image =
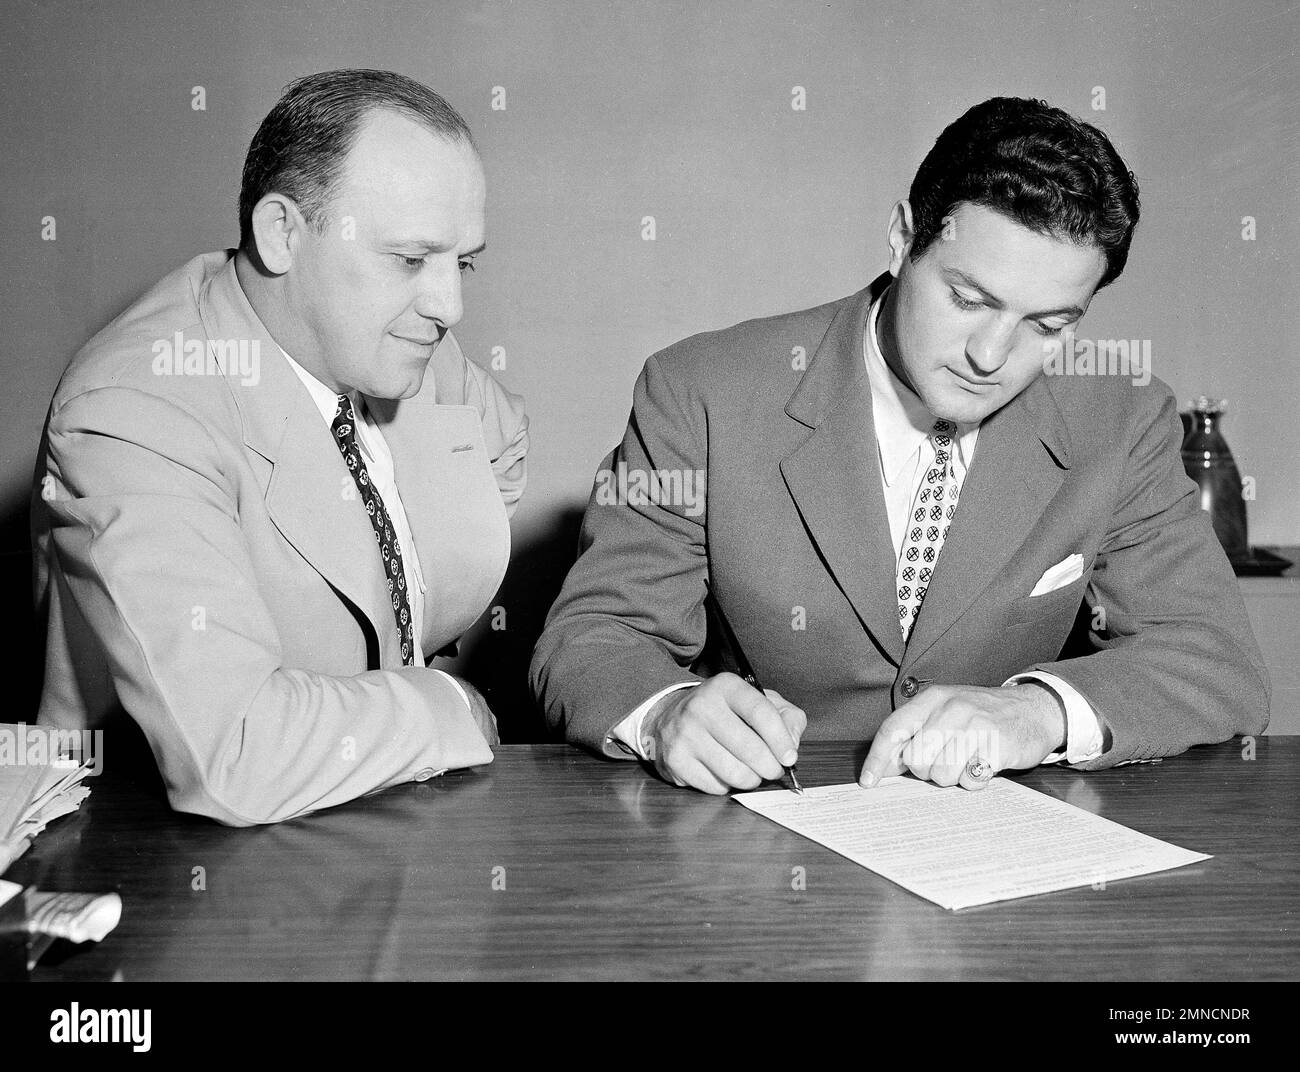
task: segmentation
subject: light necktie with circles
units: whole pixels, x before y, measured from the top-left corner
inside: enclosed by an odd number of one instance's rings
[[[382,560],[395,619],[397,624],[403,663],[414,666],[414,639],[401,550],[389,515],[378,491],[371,480],[360,453],[355,436],[356,421],[351,400],[345,393],[338,397],[338,408],[331,424],[331,430],[369,516]]]
[[[934,459],[921,484],[914,502],[897,568],[897,592],[900,626],[904,642],[908,640],[923,602],[956,509],[959,490],[952,463],[955,424],[939,418],[928,438],[934,450]]]

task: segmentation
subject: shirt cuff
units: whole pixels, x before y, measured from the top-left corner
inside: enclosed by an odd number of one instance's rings
[[[675,684],[661,690],[653,695],[636,708],[610,731],[605,742],[620,748],[624,751],[648,762],[650,758],[646,753],[641,740],[641,731],[644,718],[658,701],[668,694],[681,689],[695,687],[700,682],[692,681]]]
[[[1063,752],[1053,752],[1042,760],[1043,764],[1059,763],[1063,760],[1068,764],[1083,763],[1099,757],[1104,749],[1104,737],[1100,721],[1088,701],[1073,686],[1053,675],[1038,670],[1015,675],[1004,682],[1004,686],[1035,680],[1050,689],[1058,696],[1064,706],[1067,726],[1066,747]]]

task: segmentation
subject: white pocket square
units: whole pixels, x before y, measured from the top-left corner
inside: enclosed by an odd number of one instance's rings
[[[1084,560],[1081,554],[1075,553],[1045,571],[1031,592],[1031,597],[1047,594],[1071,584],[1082,576],[1084,569]]]

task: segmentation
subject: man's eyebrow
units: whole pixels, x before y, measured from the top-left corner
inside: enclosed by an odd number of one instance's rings
[[[1004,307],[1004,303],[976,280],[958,268],[952,267],[947,267],[942,270],[947,275],[954,278],[977,291],[992,305],[999,308]],[[1027,319],[1040,320],[1056,316],[1070,316],[1076,319],[1081,318],[1084,314],[1084,310],[1074,304],[1055,309],[1028,314]]]
[[[452,248],[445,243],[431,240],[394,238],[386,244],[397,247],[422,250],[430,252],[436,251],[442,252]],[[487,247],[486,240],[471,250],[467,251],[459,256],[466,257],[477,256],[485,251]]]

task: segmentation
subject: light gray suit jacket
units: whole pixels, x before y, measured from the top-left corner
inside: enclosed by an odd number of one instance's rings
[[[424,667],[403,668],[387,584],[370,521],[321,414],[246,300],[229,251],[199,256],[165,278],[85,346],[70,363],[52,400],[37,468],[33,512],[37,602],[47,627],[47,663],[39,721],[71,729],[103,726],[122,707],[145,731],[174,807],[239,826],[281,820],[440,770],[491,762],[491,750],[452,683]],[[421,647],[434,653],[454,641],[483,612],[504,575],[509,553],[508,518],[524,489],[527,424],[520,400],[466,358],[448,335],[435,353],[420,393],[404,401],[366,399],[393,455],[396,480],[428,587]],[[244,375],[232,359],[219,369],[200,358],[189,372],[165,371],[179,332],[185,341],[226,341],[258,351],[257,377]]]

